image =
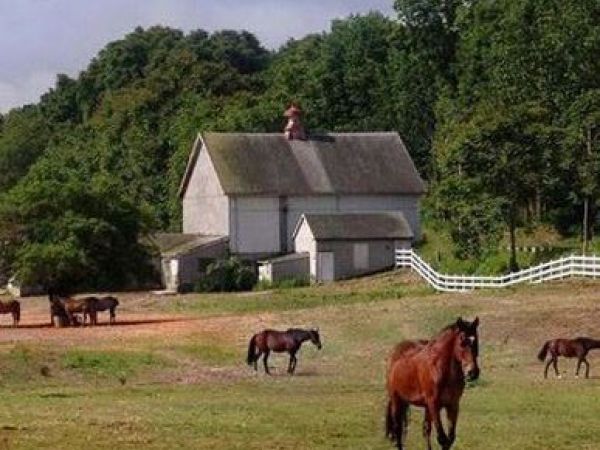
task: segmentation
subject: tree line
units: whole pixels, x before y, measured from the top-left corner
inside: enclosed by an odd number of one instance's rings
[[[425,214],[446,225],[462,258],[479,258],[505,229],[514,237],[516,227],[533,223],[547,223],[564,233],[580,232],[585,214],[587,235],[591,235],[598,194],[598,150],[600,135],[600,4],[595,0],[395,0],[395,18],[375,13],[334,21],[330,31],[290,41],[276,51],[267,50],[254,35],[243,31],[189,32],[163,27],[139,28],[102,49],[76,78],[58,74],[55,86],[43,95],[38,103],[17,108],[0,117],[0,274],[16,273],[23,282],[61,283],[79,287],[114,288],[147,277],[151,271],[141,237],[156,230],[179,231],[181,214],[177,190],[194,137],[200,131],[281,132],[283,124],[282,111],[292,100],[300,103],[306,114],[306,125],[310,131],[399,131],[429,188]]]

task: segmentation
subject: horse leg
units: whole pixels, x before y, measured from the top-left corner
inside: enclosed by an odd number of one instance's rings
[[[429,415],[435,426],[437,434],[437,440],[439,444],[442,448],[442,450],[448,450],[450,447],[450,443],[449,439],[444,430],[441,417],[439,404],[435,401],[429,401],[427,407]]]
[[[269,369],[268,366],[268,359],[270,352],[269,350],[266,350],[264,354],[263,361],[263,362],[265,373],[270,375]]]
[[[426,408],[424,413],[423,428],[423,437],[425,438],[427,446],[427,450],[432,450],[431,443],[431,434],[432,428],[430,415],[429,417],[428,413]]]
[[[111,308],[110,311],[110,318],[109,322],[110,324],[114,324],[116,320],[116,315],[115,308]]]
[[[254,370],[257,371],[257,363],[259,360],[262,354],[262,351],[260,350],[258,350],[258,352],[255,356],[254,360],[253,361]]]
[[[580,368],[583,361],[583,358],[579,358],[577,364],[575,376],[578,377],[579,375]]]
[[[553,357],[551,361],[553,365],[555,371],[555,375],[559,378],[561,378],[561,376],[558,369],[557,363],[558,357]]]
[[[589,373],[590,367],[589,363],[585,357],[584,357],[582,361],[584,362],[586,366],[586,370],[585,377],[588,378],[589,378]]]
[[[289,359],[287,372],[288,374],[292,374],[292,368],[293,360],[294,356],[292,352],[290,352],[290,356]]]
[[[448,447],[449,449],[454,442],[456,437],[456,428],[459,410],[459,406],[457,402],[456,405],[453,405],[446,408],[449,425],[449,429],[448,433],[449,443]]]
[[[294,353],[293,360],[292,374],[296,372],[295,371],[297,363],[297,358],[295,354]]]

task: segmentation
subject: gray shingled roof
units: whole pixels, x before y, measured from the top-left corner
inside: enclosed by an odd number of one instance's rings
[[[153,235],[149,238],[150,242],[158,249],[161,255],[166,256],[174,256],[186,254],[190,251],[202,246],[211,245],[228,239],[223,236],[204,235],[198,234],[166,233],[158,233]]]
[[[294,238],[302,223],[306,221],[312,233],[316,240],[364,240],[387,239],[411,239],[414,235],[402,212],[376,212],[372,213],[307,213],[302,216],[294,233]]]
[[[398,133],[392,132],[375,133],[333,133],[320,136],[312,136],[306,140],[289,140],[281,133],[203,133],[196,142],[180,190],[180,196],[185,192],[201,146],[207,149],[224,193],[231,195],[266,195],[357,194],[421,194],[426,189]]]

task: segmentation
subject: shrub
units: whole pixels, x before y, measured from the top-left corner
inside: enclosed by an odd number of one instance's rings
[[[256,283],[257,279],[256,275],[250,266],[243,264],[238,258],[232,257],[225,260],[220,260],[209,265],[206,270],[204,277],[196,284],[196,291],[201,292],[227,292],[251,290]]]

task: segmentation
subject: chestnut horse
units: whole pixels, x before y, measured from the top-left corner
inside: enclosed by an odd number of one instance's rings
[[[280,331],[268,329],[256,334],[250,339],[248,348],[247,359],[248,365],[254,365],[254,369],[257,370],[257,363],[261,355],[264,353],[263,362],[265,373],[270,374],[268,366],[268,358],[271,351],[276,352],[288,352],[290,356],[287,372],[292,375],[295,370],[297,362],[296,354],[304,342],[309,340],[320,350],[322,346],[318,329],[305,330],[303,329],[291,328],[285,331]]]
[[[16,300],[12,299],[6,302],[0,301],[0,314],[6,314],[11,313],[13,318],[13,327],[17,327],[19,323],[20,319],[20,303]]]
[[[589,371],[590,367],[586,357],[590,350],[600,348],[600,340],[597,340],[585,337],[580,337],[573,339],[555,339],[545,342],[538,355],[538,359],[543,362],[546,358],[547,354],[550,353],[550,358],[545,366],[544,377],[547,378],[550,365],[552,364],[554,368],[556,376],[560,378],[557,363],[558,357],[561,356],[568,358],[577,358],[578,360],[576,371],[576,377],[578,377],[581,366],[584,362],[586,366],[585,378],[589,378]]]
[[[386,434],[391,440],[396,442],[397,448],[402,450],[408,424],[407,414],[410,404],[425,408],[423,431],[429,449],[431,449],[431,422],[436,426],[437,439],[443,450],[450,449],[455,439],[456,427],[460,400],[465,386],[465,379],[474,380],[479,377],[479,368],[477,362],[477,336],[472,334],[479,324],[477,319],[472,323],[466,322],[459,318],[456,322],[443,329],[436,337],[429,341],[405,341],[396,347],[388,369],[387,386],[389,398],[386,417]],[[441,409],[446,409],[449,423],[448,435],[444,430],[441,417]]]
[[[83,313],[83,326],[85,326],[88,315],[90,319],[90,325],[94,326],[97,322],[96,301],[95,297],[88,297],[80,299],[77,299],[65,296],[60,296],[53,293],[49,293],[48,297],[50,304],[51,321],[54,325],[54,316],[60,317],[61,322],[65,321],[72,326],[76,325],[75,314],[78,313]],[[59,325],[63,325],[66,323],[62,323]]]

